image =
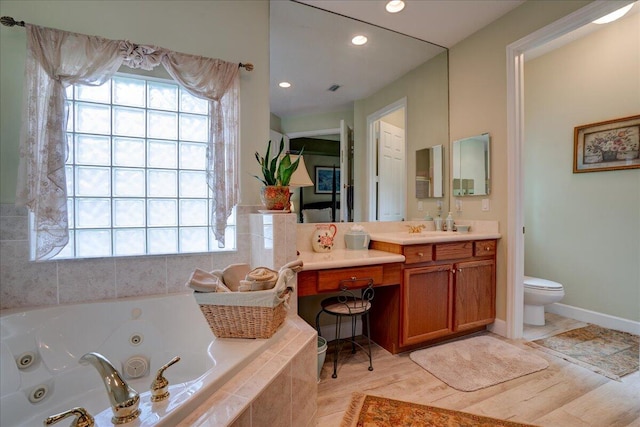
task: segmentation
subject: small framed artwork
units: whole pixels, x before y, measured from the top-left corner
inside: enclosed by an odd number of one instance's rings
[[[574,159],[573,172],[575,173],[640,168],[640,115],[634,116],[574,127]]]
[[[334,169],[333,167],[319,166],[315,166],[315,194],[331,194],[333,187],[333,173]],[[340,169],[336,167],[335,172],[335,178],[336,194],[340,194]]]

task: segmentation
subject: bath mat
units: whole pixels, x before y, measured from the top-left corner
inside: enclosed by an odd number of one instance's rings
[[[450,386],[461,391],[473,391],[511,380],[531,373],[546,369],[549,365],[546,360],[536,355],[495,338],[488,336],[478,336],[436,346],[411,353],[410,359]]]
[[[412,403],[359,393],[353,393],[350,405],[342,420],[341,427],[393,427],[400,426],[423,427],[454,427],[463,426],[486,427],[524,427],[533,425],[497,419],[453,410]]]
[[[584,367],[614,380],[639,370],[639,360],[640,336],[629,333],[605,328],[592,324],[588,326],[568,331],[549,337],[526,343],[538,349]]]

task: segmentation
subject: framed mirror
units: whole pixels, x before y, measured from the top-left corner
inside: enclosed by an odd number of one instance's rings
[[[458,140],[453,142],[452,155],[452,193],[454,197],[471,196],[482,196],[490,194],[490,137],[488,133]]]
[[[286,136],[340,128],[341,138],[334,143],[340,156],[335,160],[340,166],[341,189],[335,195],[315,193],[313,187],[302,188],[298,198],[303,200],[300,210],[313,203],[313,207],[327,209],[323,203],[340,207],[335,217],[348,221],[368,221],[377,211],[370,204],[371,182],[380,182],[373,175],[380,169],[371,166],[371,162],[379,157],[377,142],[372,142],[368,135],[367,116],[402,98],[407,98],[404,157],[399,178],[404,183],[398,204],[406,206],[406,218],[419,216],[415,197],[415,152],[427,140],[446,145],[448,137],[448,49],[418,39],[317,8],[311,3],[292,1],[270,1],[270,91],[271,129]],[[314,153],[329,155],[312,147],[314,140],[308,139],[304,144],[304,155],[310,177],[315,175],[312,165],[329,166],[335,164],[327,159],[306,159]],[[356,46],[350,42],[356,34],[366,35],[368,42],[362,46]],[[284,80],[291,84],[287,89],[279,86]]]
[[[416,165],[415,188],[415,199],[439,198],[444,196],[444,149],[443,145],[438,145],[433,147],[422,149],[416,151]]]

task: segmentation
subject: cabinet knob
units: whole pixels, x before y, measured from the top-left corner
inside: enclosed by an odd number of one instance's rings
[[[490,247],[488,246],[486,246],[485,249],[485,251],[490,251]]]
[[[419,252],[416,254],[420,257],[423,257],[424,256],[423,252]]]
[[[351,279],[353,281],[357,280],[357,277],[356,276],[352,276]]]

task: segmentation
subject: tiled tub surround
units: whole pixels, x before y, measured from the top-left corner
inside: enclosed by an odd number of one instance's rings
[[[242,205],[238,210],[237,251],[220,253],[79,260],[65,260],[35,263],[28,261],[28,235],[26,210],[0,203],[0,307],[6,309],[105,300],[132,296],[166,294],[185,292],[184,283],[196,267],[209,270],[223,267],[232,263],[247,262],[254,266],[271,266],[275,268],[295,258],[295,215],[250,215],[260,207]],[[277,340],[195,410],[179,425],[184,426],[254,426],[273,425],[297,427],[315,425],[317,386],[317,332],[296,315],[297,298],[292,298],[287,322],[273,339]]]
[[[172,295],[124,299],[108,302],[61,305],[26,311],[16,309],[3,311],[0,356],[2,363],[0,424],[7,427],[40,424],[48,416],[79,406],[83,407],[95,417],[96,425],[110,425],[112,414],[101,379],[93,367],[80,365],[77,359],[86,352],[95,351],[105,355],[118,369],[132,356],[143,357],[149,361],[149,370],[139,378],[126,380],[140,395],[141,414],[136,422],[137,426],[248,425],[308,426],[314,419],[316,408],[316,332],[296,316],[291,315],[280,330],[269,340],[215,339],[190,292]],[[176,355],[182,359],[164,373],[170,384],[170,397],[162,403],[151,403],[149,387],[157,369]],[[15,361],[27,352],[34,355],[34,364],[24,369],[19,369]],[[40,401],[31,404],[26,397],[45,387],[49,390]],[[139,343],[130,343],[130,336],[139,335],[144,339]]]
[[[26,209],[7,204],[0,204],[0,309],[27,307],[83,302],[134,296],[166,294],[184,291],[184,285],[195,268],[210,270],[221,268],[233,263],[249,263],[254,266],[271,266],[267,263],[279,262],[287,252],[283,248],[293,248],[293,254],[285,255],[295,260],[295,248],[285,240],[294,238],[295,227],[284,224],[289,218],[277,218],[274,226],[250,226],[250,218],[259,206],[239,206],[237,216],[237,251],[190,254],[103,258],[33,262],[28,261],[28,222]],[[252,242],[264,242],[260,245],[252,246]]]

